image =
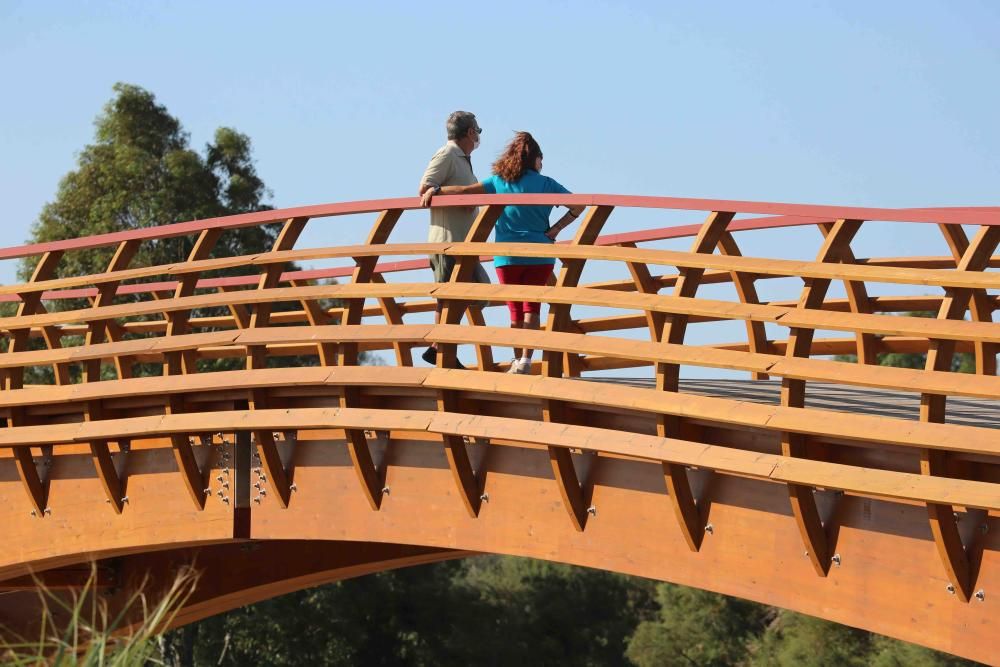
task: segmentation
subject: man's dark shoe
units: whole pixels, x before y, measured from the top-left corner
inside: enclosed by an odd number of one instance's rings
[[[429,347],[422,353],[421,358],[430,365],[435,366],[437,365],[438,350],[433,347]],[[465,366],[456,358],[455,363],[451,368],[462,370],[467,370]]]

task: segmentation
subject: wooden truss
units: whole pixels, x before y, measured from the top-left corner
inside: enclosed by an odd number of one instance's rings
[[[179,480],[197,511],[204,511],[213,491],[243,514],[252,510],[249,484],[287,509],[293,503],[298,439],[312,431],[338,431],[371,510],[389,503],[387,480],[397,434],[428,433],[441,442],[457,496],[471,518],[479,517],[489,499],[492,452],[501,443],[521,443],[546,450],[554,487],[574,530],[583,533],[599,511],[595,498],[609,456],[658,464],[677,537],[697,553],[710,533],[714,479],[721,474],[783,485],[808,565],[823,578],[838,561],[838,506],[845,494],[927,505],[928,529],[956,599],[975,600],[984,541],[961,526],[972,518],[984,527],[1000,506],[1000,440],[993,429],[948,422],[948,397],[1000,397],[996,365],[1000,328],[993,320],[1000,288],[1000,213],[995,209],[892,210],[588,195],[440,198],[434,205],[482,206],[465,241],[443,244],[388,242],[416,200],[402,199],[265,212],[3,250],[0,257],[34,262],[30,281],[0,288],[0,299],[17,305],[0,323],[3,336],[0,449],[12,459],[33,513],[42,520],[49,511],[49,484],[61,453],[85,447],[114,513],[129,513],[127,461],[135,438],[163,437],[172,448]],[[589,207],[571,242],[552,246],[487,242],[504,206],[519,203]],[[898,225],[936,224],[948,253],[932,257],[857,257],[851,242],[871,222]],[[808,389],[825,385],[904,392],[920,398],[919,421],[810,407]],[[685,393],[680,380],[682,366],[744,372],[755,381],[780,379],[780,404]],[[542,287],[474,283],[475,263],[496,254],[557,258],[563,263],[554,284]],[[812,261],[744,255],[737,242],[756,233],[795,227],[816,227],[818,248]],[[353,214],[377,215],[365,242],[350,246],[295,248],[310,220]],[[703,211],[701,223],[622,234],[606,234],[618,209]],[[227,229],[281,224],[271,251],[242,257],[215,257],[212,252]],[[548,322],[537,332],[488,325],[487,313],[509,299],[547,303]],[[143,245],[174,236],[192,237],[187,261],[161,266],[132,266]],[[100,248],[114,248],[104,273],[67,276],[59,270],[63,256]],[[543,351],[530,376],[512,375],[492,357],[495,346],[524,346]],[[738,322],[746,340],[704,345],[690,330],[704,323]],[[588,373],[626,368],[650,369],[649,387],[589,382]],[[454,256],[455,269],[446,283],[427,282],[427,254]],[[924,369],[881,367],[877,358],[888,351],[926,354]],[[798,300],[762,300],[767,280],[800,280]],[[585,273],[594,262],[617,264],[627,279],[586,282]],[[412,349],[434,343],[439,347],[438,369],[414,368]],[[474,346],[477,363],[467,371],[453,371],[460,344]],[[760,446],[718,440],[720,427],[760,437]],[[390,366],[359,366],[362,353],[383,350],[391,354]],[[975,374],[952,373],[958,352],[974,356]],[[41,369],[53,379],[49,386],[24,386],[28,369]],[[688,238],[688,250],[663,250],[656,242]],[[728,285],[734,298],[704,297],[706,288]],[[219,358],[231,360],[237,370],[202,370]],[[216,454],[227,464],[218,484],[211,478]],[[855,365],[821,358],[836,354],[856,355]],[[307,261],[337,264],[332,268],[301,270]],[[438,303],[443,305],[440,324],[426,323]],[[380,398],[401,391],[410,398],[399,404]],[[914,311],[931,311],[936,317],[907,316]],[[854,455],[859,446],[878,455]],[[844,297],[830,294],[841,283]]]

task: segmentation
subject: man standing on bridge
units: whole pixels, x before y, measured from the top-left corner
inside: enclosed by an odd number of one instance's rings
[[[479,147],[481,130],[474,114],[464,111],[455,111],[448,118],[446,124],[448,142],[434,154],[421,179],[418,194],[422,195],[431,188],[437,193],[441,187],[449,185],[470,185],[478,182],[472,168],[470,153]],[[428,242],[433,243],[464,242],[478,212],[476,207],[440,207],[431,209]],[[442,255],[431,255],[430,260],[435,282],[447,282],[450,278],[455,262],[453,257]],[[437,348],[435,342],[423,353],[422,359],[433,366],[437,360]],[[476,262],[474,280],[481,283],[490,283],[489,278],[482,265]],[[439,301],[436,308],[435,323],[439,323],[443,304]],[[461,363],[457,362],[458,367],[462,368]]]

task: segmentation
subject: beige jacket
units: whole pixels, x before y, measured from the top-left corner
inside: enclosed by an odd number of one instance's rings
[[[471,159],[454,141],[449,141],[435,153],[425,171],[421,183],[433,186],[470,185],[478,182],[471,165]],[[463,242],[478,212],[478,207],[431,208],[428,242],[436,243]]]

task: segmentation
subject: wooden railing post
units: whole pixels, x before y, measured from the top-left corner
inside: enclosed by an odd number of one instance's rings
[[[591,460],[586,467],[586,475],[578,475],[572,453],[567,448],[549,447],[548,452],[551,466],[564,506],[575,529],[582,532],[586,526],[592,504],[593,484],[598,460]],[[573,245],[593,245],[613,211],[613,206],[596,206],[589,209],[572,242]],[[550,304],[547,323],[544,330],[548,332],[564,332],[568,330],[571,322],[571,306],[567,304]],[[576,287],[581,279],[586,259],[566,259],[556,282],[556,288]],[[543,421],[550,423],[566,423],[568,416],[569,407],[564,401],[544,400],[542,413]],[[543,349],[542,375],[549,377],[563,377],[565,354]]]
[[[788,488],[791,505],[805,548],[805,553],[817,574],[824,577],[828,574],[834,552],[837,525],[833,515],[825,524],[820,515],[813,488],[789,483]],[[850,252],[850,243],[862,225],[861,220],[840,219],[825,234],[824,242],[815,261],[837,263]],[[807,280],[800,297],[799,309],[821,309],[832,280],[812,278]],[[815,330],[806,328],[793,328],[789,335],[786,356],[809,359]],[[782,406],[801,408],[805,406],[805,380],[786,378],[782,380],[781,401]],[[803,458],[810,458],[806,438],[802,433],[783,432],[781,444],[783,456]]]
[[[967,602],[971,600],[978,575],[983,546],[981,537],[971,544],[963,544],[953,506],[941,504],[927,503],[930,527],[938,553],[954,591],[961,600]],[[965,247],[958,262],[958,271],[983,271],[988,265],[992,255],[1000,243],[1000,226],[982,226],[971,243],[963,244],[962,238],[952,231],[950,236],[955,250]],[[972,289],[952,288],[942,301],[937,317],[941,320],[961,320],[974,302],[974,293]],[[950,371],[954,359],[955,340],[936,339],[931,341],[927,356],[925,371]],[[922,422],[943,423],[946,417],[946,394],[921,393],[920,418]],[[921,454],[921,474],[947,477],[947,452],[924,449]]]
[[[669,499],[676,518],[689,549],[699,551],[708,519],[708,496],[711,488],[703,489],[701,501],[694,495],[686,468],[675,464],[664,464],[663,471]],[[712,254],[723,238],[730,223],[735,217],[735,213],[714,211],[707,217],[692,244],[691,253]],[[688,324],[688,316],[679,314],[669,314],[660,332],[659,342],[678,345],[683,344]],[[677,297],[694,298],[704,274],[704,269],[681,268],[672,294]],[[656,386],[659,391],[679,392],[679,365],[658,363],[656,367]],[[657,418],[657,434],[661,437],[681,438],[690,428],[682,419],[674,415],[662,414]]]
[[[486,479],[486,456],[481,462],[478,470],[474,469],[464,438],[460,435],[442,434],[445,455],[459,494],[470,517],[477,517],[481,509]],[[463,300],[447,300],[442,308],[440,320],[442,324],[459,324],[463,313],[468,312],[471,326],[484,326],[480,307]],[[503,206],[489,206],[481,208],[466,237],[466,242],[481,243],[487,240],[503,210]],[[479,257],[463,255],[456,258],[449,283],[471,282]],[[443,412],[459,412],[458,392],[450,390],[436,390],[437,410]],[[450,343],[438,343],[438,368],[454,368],[457,360],[457,345]],[[476,349],[481,371],[492,370],[494,366],[489,345],[479,345]]]
[[[386,466],[377,467],[363,429],[345,429],[345,437],[352,464],[372,509],[377,511],[382,504],[386,475]],[[371,230],[367,241],[368,245],[380,245],[385,243],[402,214],[402,209],[392,209],[381,212]],[[352,284],[372,283],[378,256],[355,257],[356,266],[352,278]],[[352,298],[345,301],[342,325],[361,325],[364,308],[364,298]],[[357,365],[359,358],[359,346],[355,341],[338,345],[338,363],[343,366]],[[342,408],[360,407],[360,389],[355,386],[344,386],[340,398],[340,404]]]

